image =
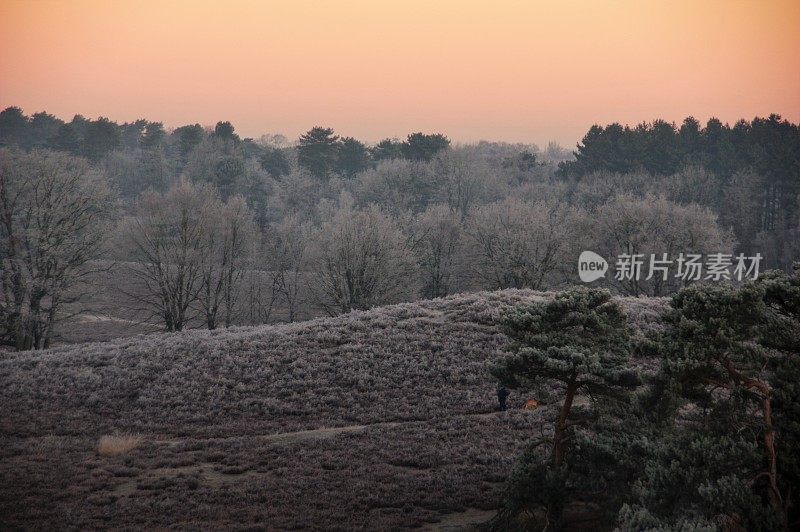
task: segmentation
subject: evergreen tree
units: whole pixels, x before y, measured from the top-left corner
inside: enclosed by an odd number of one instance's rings
[[[546,509],[547,522],[554,527],[559,526],[566,501],[585,489],[585,479],[576,478],[575,473],[580,469],[569,459],[575,440],[574,427],[591,422],[592,416],[573,416],[573,403],[577,394],[586,393],[594,400],[602,398],[620,400],[627,398],[627,390],[637,384],[638,378],[629,368],[629,329],[622,309],[606,290],[579,287],[562,292],[551,301],[536,302],[511,309],[501,316],[500,323],[504,332],[511,340],[510,353],[495,363],[491,371],[505,387],[526,386],[541,381],[562,384],[563,400],[554,423],[553,436],[548,457],[542,460],[536,448],[545,440],[536,443],[524,454],[512,479],[510,494],[500,517],[507,520],[522,511],[534,512],[537,507]]]
[[[419,132],[408,135],[406,142],[402,146],[403,155],[408,159],[430,161],[440,151],[450,146],[450,140],[442,134],[424,134]]]
[[[356,139],[350,137],[346,137],[339,142],[336,166],[336,171],[343,175],[350,178],[369,167],[370,161],[370,155],[365,145]]]
[[[146,119],[138,119],[134,121],[117,126],[118,128],[120,141],[118,146],[127,150],[134,150],[140,147],[142,138],[148,123]],[[115,127],[118,124],[114,123]]]
[[[766,321],[761,334],[761,343],[777,351],[776,355],[769,358],[770,381],[775,428],[777,435],[775,443],[776,453],[779,458],[779,487],[794,499],[785,501],[787,508],[786,520],[790,529],[800,528],[800,505],[796,502],[797,488],[800,484],[800,262],[794,264],[792,276],[778,270],[765,273],[756,283],[764,289],[764,299],[767,310]]]
[[[262,169],[264,170],[274,177],[280,177],[289,174],[290,170],[289,160],[281,149],[276,148],[266,147],[259,160]]]
[[[23,145],[26,140],[28,125],[28,118],[23,112],[21,108],[13,106],[5,109],[0,113],[0,146]]]
[[[314,177],[321,179],[327,179],[332,171],[334,170],[337,159],[339,143],[339,137],[335,135],[332,128],[314,127],[305,134],[300,137],[298,144],[298,160],[299,164],[309,170]]]
[[[400,141],[393,139],[383,139],[370,150],[373,160],[378,161],[400,158],[403,158],[403,151],[402,147],[403,145]]]
[[[678,135],[681,146],[680,151],[682,155],[684,165],[701,165],[705,162],[702,149],[701,127],[698,120],[691,116],[684,120],[678,132]]]
[[[162,122],[148,122],[145,127],[140,142],[141,148],[150,149],[156,148],[161,145],[165,136],[164,128]]]
[[[48,113],[44,112],[32,114],[28,128],[30,140],[29,147],[34,148],[48,148],[52,147],[52,141],[57,136],[59,129],[65,122]]]
[[[235,132],[234,126],[228,121],[220,121],[215,125],[214,136],[224,141],[230,141],[238,143],[240,139],[239,137]]]
[[[192,151],[203,139],[205,135],[205,130],[198,124],[181,126],[175,129],[172,135],[177,138],[177,144],[179,153],[184,162]]]
[[[86,123],[83,141],[83,154],[91,160],[96,162],[103,158],[106,154],[120,145],[120,130],[118,125],[105,118],[102,117],[96,120]]]
[[[51,141],[52,148],[56,150],[68,152],[75,155],[79,154],[81,149],[81,140],[74,124],[72,123],[65,123],[59,127],[54,138]]]
[[[792,486],[798,486],[797,455],[800,412],[798,397],[800,370],[796,353],[798,324],[792,313],[797,309],[800,278],[773,271],[758,282],[738,287],[699,284],[683,289],[673,297],[667,330],[661,340],[663,381],[672,383],[664,397],[673,397],[672,423],[661,431],[660,439],[650,441],[647,458],[633,504],[625,506],[620,513],[621,529],[686,528],[769,530],[787,529],[797,524],[797,511],[791,507]]]
[[[233,195],[241,178],[245,172],[244,162],[240,158],[233,156],[221,158],[216,164],[214,170],[214,185],[223,199],[227,199]]]

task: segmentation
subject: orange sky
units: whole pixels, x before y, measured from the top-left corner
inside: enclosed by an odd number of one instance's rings
[[[45,110],[67,120],[76,113],[126,122],[140,117],[163,121],[167,127],[229,119],[244,137],[280,132],[293,137],[315,125],[332,126],[339,133],[371,141],[415,131],[442,132],[458,142],[485,139],[544,143],[553,138],[571,147],[593,123],[648,121],[658,117],[678,121],[690,114],[704,120],[713,115],[727,121],[775,112],[800,122],[800,0],[708,1],[433,1],[181,1],[32,1],[0,0],[0,109],[15,104],[29,113]]]

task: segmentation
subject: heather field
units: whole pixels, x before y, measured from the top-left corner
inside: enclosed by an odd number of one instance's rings
[[[551,430],[545,420],[556,405],[545,389],[536,395],[542,406],[532,411],[519,408],[534,392],[513,392],[507,413],[496,412],[495,385],[485,364],[498,354],[506,341],[494,323],[498,312],[506,306],[548,295],[524,290],[505,290],[397,305],[293,324],[138,336],[102,343],[67,346],[43,352],[6,353],[0,363],[0,529],[154,529],[375,529],[467,527],[491,517],[516,456],[531,436]],[[622,299],[629,318],[640,330],[657,326],[663,299]]]

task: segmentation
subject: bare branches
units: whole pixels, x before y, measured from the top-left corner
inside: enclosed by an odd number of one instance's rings
[[[494,288],[525,288],[540,289],[558,282],[554,277],[568,262],[570,247],[575,240],[577,211],[550,202],[527,203],[514,199],[508,199],[502,202],[486,205],[476,209],[468,222],[466,231],[472,242],[472,271],[481,282]]]
[[[196,187],[184,182],[174,187],[164,196],[151,192],[146,193],[140,201],[136,218],[125,228],[139,264],[129,272],[139,280],[144,290],[140,295],[130,294],[134,299],[160,316],[168,331],[183,330],[191,316],[191,307],[198,299],[203,286],[203,268],[209,252],[209,233],[204,213],[213,205],[214,195],[210,188]]]
[[[55,322],[62,318],[60,311],[63,304],[79,296],[68,293],[89,270],[88,263],[96,258],[107,233],[106,226],[112,204],[107,186],[92,171],[85,160],[47,151],[19,152],[4,150],[0,154],[0,260],[2,267],[0,274],[0,336],[3,342],[13,345],[18,349],[40,349],[49,347]]]
[[[220,314],[226,327],[232,323],[238,290],[250,257],[255,226],[244,199],[237,196],[224,203],[210,187],[193,185],[183,181],[163,195],[152,192],[146,193],[139,202],[137,216],[128,222],[124,229],[138,263],[130,268],[130,274],[139,281],[139,291],[127,294],[145,309],[158,316],[168,331],[180,331],[201,314],[209,329],[217,328]]]
[[[375,207],[366,211],[353,211],[344,207],[321,227],[316,236],[316,270],[312,285],[318,304],[331,315],[398,301],[412,293],[414,263],[405,237],[391,218]]]

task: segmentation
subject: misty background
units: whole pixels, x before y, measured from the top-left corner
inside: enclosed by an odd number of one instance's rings
[[[145,120],[123,123],[76,116],[68,122],[42,111],[28,115],[16,106],[0,112],[0,132],[4,226],[1,235],[9,267],[3,269],[3,342],[20,347],[46,347],[56,337],[69,342],[160,330],[283,322],[462,292],[510,288],[553,290],[578,282],[576,263],[580,251],[590,249],[613,261],[619,254],[728,254],[763,255],[762,269],[789,269],[799,254],[800,133],[796,125],[776,115],[728,125],[714,118],[703,124],[689,116],[679,125],[660,120],[631,126],[614,123],[590,128],[574,152],[552,142],[545,146],[491,142],[456,144],[440,133],[416,133],[371,144],[316,126],[296,140],[277,134],[242,139],[231,122],[221,120],[213,127],[191,124],[167,130],[162,123]],[[611,275],[596,283],[624,296],[665,296],[690,282],[676,277],[618,281]]]

